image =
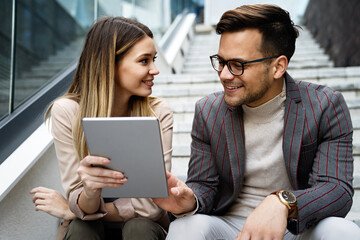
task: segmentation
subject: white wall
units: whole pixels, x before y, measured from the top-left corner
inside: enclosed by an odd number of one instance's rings
[[[42,212],[36,212],[32,200],[32,196],[28,193],[33,187],[42,186],[62,190],[60,183],[60,175],[53,145],[52,143],[50,147],[6,196],[0,203],[0,240],[36,240],[55,239],[59,222],[56,218]]]
[[[170,7],[170,0],[149,0],[148,9],[134,4],[134,2],[128,2],[116,0],[100,0],[99,2],[101,6],[108,15],[115,16],[122,16],[128,18],[136,18],[140,22],[148,26],[152,30],[155,35],[155,39],[161,36],[165,30],[169,27],[171,23],[170,14],[171,14]],[[156,35],[161,34],[158,36]]]
[[[228,10],[233,9],[241,5],[241,1],[229,0],[220,0],[222,1],[216,0],[205,0],[204,3],[204,24],[207,25],[216,25],[220,18],[223,13]]]
[[[285,0],[220,0],[222,1],[216,0],[205,0],[204,5],[204,23],[207,25],[216,25],[220,18],[223,13],[228,10],[233,9],[242,5],[253,4],[269,4],[276,5],[288,11],[293,21],[297,24],[301,24],[301,18],[305,11],[309,0],[299,0],[295,1]]]

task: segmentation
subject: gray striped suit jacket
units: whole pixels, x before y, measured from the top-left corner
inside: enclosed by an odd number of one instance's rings
[[[294,81],[286,72],[286,101],[284,121],[283,148],[283,153],[288,175],[298,201],[298,218],[295,224],[288,225],[288,229],[293,233],[297,234],[305,231],[322,219],[329,216],[337,216],[344,217],[351,208],[353,192],[352,183],[353,162],[352,149],[352,141],[353,129],[348,108],[341,93],[335,91],[327,87],[305,82]],[[197,212],[214,215],[223,215],[238,196],[243,185],[244,167],[244,134],[241,107],[231,108],[224,101],[224,92],[217,92],[201,99],[196,104],[192,130],[191,156],[188,170],[187,185],[192,188],[198,199],[200,206]]]

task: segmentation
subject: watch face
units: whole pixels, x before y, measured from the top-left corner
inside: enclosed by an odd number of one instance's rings
[[[281,194],[284,200],[286,200],[289,204],[293,204],[296,203],[296,198],[294,194],[290,192],[286,191],[282,191]]]

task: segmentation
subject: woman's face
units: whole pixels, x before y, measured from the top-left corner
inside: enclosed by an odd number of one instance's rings
[[[150,95],[152,92],[153,81],[155,75],[159,74],[159,70],[157,68],[154,63],[156,56],[156,49],[152,38],[146,36],[135,44],[124,56],[121,60],[116,63],[115,69],[115,73],[116,95],[124,97],[129,98],[133,95],[145,97]]]

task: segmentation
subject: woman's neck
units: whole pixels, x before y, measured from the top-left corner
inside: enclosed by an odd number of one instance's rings
[[[115,97],[113,104],[113,108],[111,116],[114,117],[122,117],[129,116],[129,102],[130,98],[125,98],[117,97],[116,99]]]

